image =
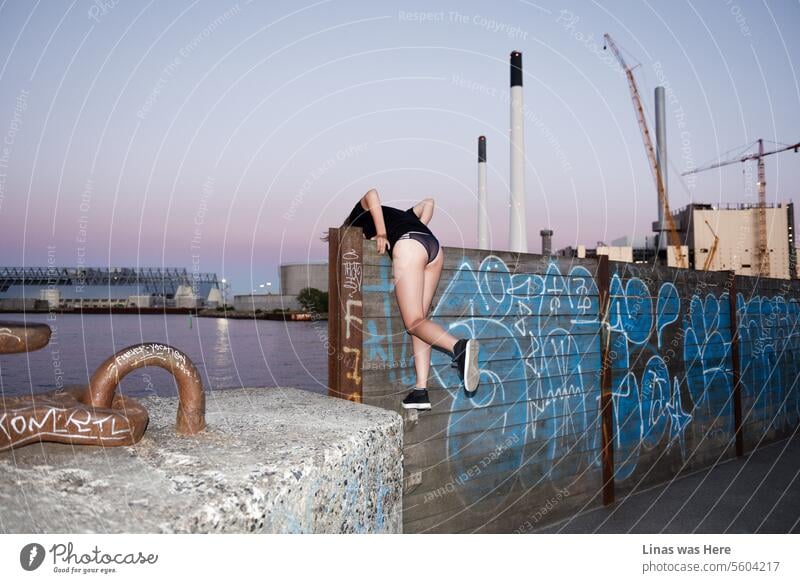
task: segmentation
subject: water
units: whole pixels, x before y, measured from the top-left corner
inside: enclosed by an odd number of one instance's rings
[[[26,321],[48,323],[54,331],[49,345],[35,352],[0,356],[0,391],[6,396],[35,393],[64,386],[86,384],[97,366],[108,357],[120,349],[136,343],[153,341],[172,345],[189,355],[202,377],[206,391],[239,387],[295,387],[321,393],[327,393],[327,363],[324,341],[327,336],[327,322],[285,322],[246,319],[196,318],[185,315],[99,315],[53,314],[49,320],[47,314],[29,314]],[[177,394],[176,385],[167,371],[153,366],[131,372],[120,384],[122,394],[133,396],[157,395],[170,396]],[[24,322],[26,316],[19,314],[0,314],[0,320]]]

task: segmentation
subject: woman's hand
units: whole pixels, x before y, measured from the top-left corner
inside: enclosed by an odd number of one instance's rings
[[[382,255],[390,246],[387,237],[385,233],[379,233],[373,238],[376,240],[377,248],[377,252]]]

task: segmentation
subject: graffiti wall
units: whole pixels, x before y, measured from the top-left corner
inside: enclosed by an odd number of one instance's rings
[[[711,273],[610,262],[610,298],[608,320],[612,376],[614,476],[617,493],[625,493],[666,480],[683,471],[689,471],[735,456],[734,423],[732,333],[729,295],[732,284],[728,273]]]
[[[800,306],[800,294],[797,281],[737,277],[737,320],[740,337],[742,418],[744,446],[747,451],[793,432],[800,421],[800,332],[798,321]]]
[[[797,282],[764,279],[610,262],[603,278],[598,277],[599,261],[445,248],[445,265],[429,316],[456,336],[480,338],[481,385],[472,399],[464,393],[448,355],[434,350],[430,383],[431,411],[404,413],[399,403],[415,382],[411,341],[404,328],[394,296],[391,261],[364,244],[361,269],[360,360],[361,401],[398,411],[405,416],[404,472],[405,476],[404,514],[405,532],[525,532],[603,503],[601,495],[605,482],[618,496],[737,455],[736,428],[742,427],[739,448],[743,452],[778,438],[797,425],[800,409],[797,350],[800,333],[797,326],[799,290]],[[601,409],[601,373],[604,365],[610,381],[609,407]],[[610,428],[606,475],[603,471],[603,417]],[[732,322],[738,322],[739,337],[734,339]],[[733,378],[741,379],[737,396]]]

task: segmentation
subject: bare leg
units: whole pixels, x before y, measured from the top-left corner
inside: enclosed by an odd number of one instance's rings
[[[429,371],[430,353],[430,346],[434,345],[452,352],[455,346],[457,339],[446,331],[439,325],[427,319],[426,314],[436,288],[441,271],[443,260],[443,253],[428,266],[426,249],[417,242],[412,240],[397,241],[393,254],[393,272],[397,301],[404,324],[408,332],[413,336],[412,340],[415,354],[415,366],[424,361]],[[417,370],[418,382],[427,382],[428,370]],[[426,352],[414,339],[428,345]]]
[[[427,388],[427,383],[429,378],[431,355],[431,345],[425,342],[421,339],[412,335],[412,340],[416,378],[416,388]],[[427,316],[434,295],[438,284],[443,264],[444,251],[440,249],[436,259],[432,262],[427,264],[424,270],[423,297],[423,305],[424,315]]]

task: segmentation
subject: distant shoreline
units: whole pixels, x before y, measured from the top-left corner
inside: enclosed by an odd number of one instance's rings
[[[308,312],[289,312],[267,313],[241,312],[230,310],[221,311],[204,309],[196,310],[189,308],[142,308],[110,307],[108,308],[84,308],[80,310],[66,310],[62,309],[50,310],[46,309],[40,310],[0,310],[0,314],[43,314],[54,313],[60,315],[86,315],[90,314],[117,315],[191,315],[196,317],[237,319],[288,321],[319,321],[328,319],[328,315]]]

